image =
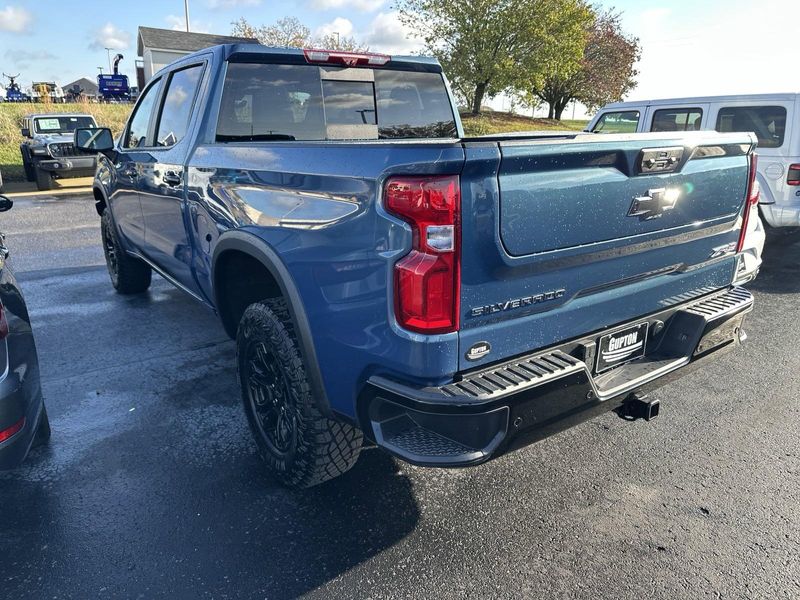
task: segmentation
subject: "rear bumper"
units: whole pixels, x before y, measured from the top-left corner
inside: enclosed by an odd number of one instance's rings
[[[61,176],[79,177],[82,176],[93,176],[95,172],[96,162],[96,157],[92,156],[87,156],[83,157],[69,157],[54,159],[42,160],[35,163],[39,168]]]
[[[632,393],[656,388],[736,347],[745,337],[741,327],[745,314],[752,310],[753,296],[743,288],[733,287],[619,326],[648,321],[650,330],[645,357],[597,375],[594,370],[599,333],[477,371],[460,374],[452,383],[436,387],[418,388],[379,376],[370,377],[359,399],[359,413],[364,431],[380,446],[408,462],[425,466],[454,467],[481,463],[570,427],[619,406]]]
[[[764,219],[768,225],[775,228],[784,227],[800,227],[800,205],[782,204],[773,203],[771,204],[759,204],[759,208]]]
[[[38,381],[21,380],[18,373],[11,373],[0,382],[0,430],[5,430],[20,422],[24,423],[22,428],[7,439],[0,443],[0,471],[16,468],[22,463],[29,451],[34,440],[39,423],[42,416],[44,405]]]

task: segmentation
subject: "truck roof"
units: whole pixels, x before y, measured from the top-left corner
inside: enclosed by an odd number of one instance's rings
[[[223,44],[200,50],[181,58],[179,62],[183,63],[192,60],[210,52],[221,53],[223,60],[263,60],[267,62],[276,61],[301,64],[308,64],[303,49],[270,47],[261,44],[245,43],[236,43],[234,44]],[[441,66],[436,58],[428,56],[406,55],[391,55],[388,63],[379,68],[398,68],[408,70],[416,70],[442,72]],[[364,52],[357,52],[353,54],[373,55],[378,53]],[[378,65],[357,65],[361,67],[373,68]],[[330,50],[331,54],[339,51]],[[173,66],[169,65],[166,69]]]
[[[46,118],[61,117],[83,117],[94,118],[92,115],[83,113],[64,113],[59,112],[55,113],[35,113],[29,114],[24,116],[24,118],[38,118],[42,117]]]
[[[747,101],[794,101],[800,94],[795,92],[788,92],[786,93],[750,94],[706,96],[650,99],[627,101],[610,103],[604,106],[603,109],[618,108],[623,108],[632,106],[647,105],[668,105],[677,104],[700,103],[728,102]]]

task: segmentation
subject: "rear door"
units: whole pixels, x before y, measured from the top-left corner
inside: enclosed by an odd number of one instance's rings
[[[778,209],[782,206],[798,205],[798,199],[795,195],[796,187],[787,185],[787,173],[789,165],[798,162],[800,158],[791,151],[791,124],[796,118],[794,101],[788,98],[783,100],[770,99],[755,103],[751,100],[731,102],[722,102],[716,106],[709,128],[722,132],[741,131],[752,131],[757,135],[759,160],[758,167],[759,182],[761,189],[761,203],[770,207],[774,204]]]
[[[652,105],[648,107],[645,127],[640,131],[657,132],[676,132],[697,131],[714,128],[708,125],[710,103],[692,103],[686,105],[674,106]]]
[[[728,284],[734,279],[735,249],[747,184],[750,138],[746,133],[726,136],[700,132],[691,134],[640,134],[632,136],[578,135],[575,139],[510,141],[497,144],[467,143],[467,161],[462,178],[462,230],[461,367],[467,369],[483,362],[499,360],[626,322]],[[477,362],[466,361],[467,349],[486,341],[493,350]]]

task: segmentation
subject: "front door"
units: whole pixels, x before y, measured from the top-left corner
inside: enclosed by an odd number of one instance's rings
[[[154,110],[161,86],[161,80],[157,79],[143,92],[124,133],[118,154],[113,162],[114,175],[116,182],[113,187],[114,191],[109,201],[116,226],[126,248],[136,250],[140,249],[145,241],[145,223],[141,208],[138,191],[142,164],[147,162],[149,155],[148,146],[152,145],[148,141],[153,122]]]
[[[192,268],[193,253],[186,222],[185,183],[185,166],[191,142],[189,132],[193,106],[203,71],[203,63],[172,72],[167,82],[155,129],[155,146],[149,156],[149,160],[140,165],[139,195],[146,228],[144,250],[147,257],[167,275],[193,293],[199,292]]]

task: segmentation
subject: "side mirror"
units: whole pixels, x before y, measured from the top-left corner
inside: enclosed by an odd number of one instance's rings
[[[13,201],[6,196],[0,195],[0,212],[5,212],[9,210],[13,207]]]
[[[21,131],[21,135],[26,138],[30,138],[31,137],[30,133],[30,129],[26,128],[22,128]]]
[[[108,152],[114,149],[114,142],[112,133],[109,128],[77,128],[74,134],[74,144],[75,148],[83,152],[90,153],[101,153]]]

